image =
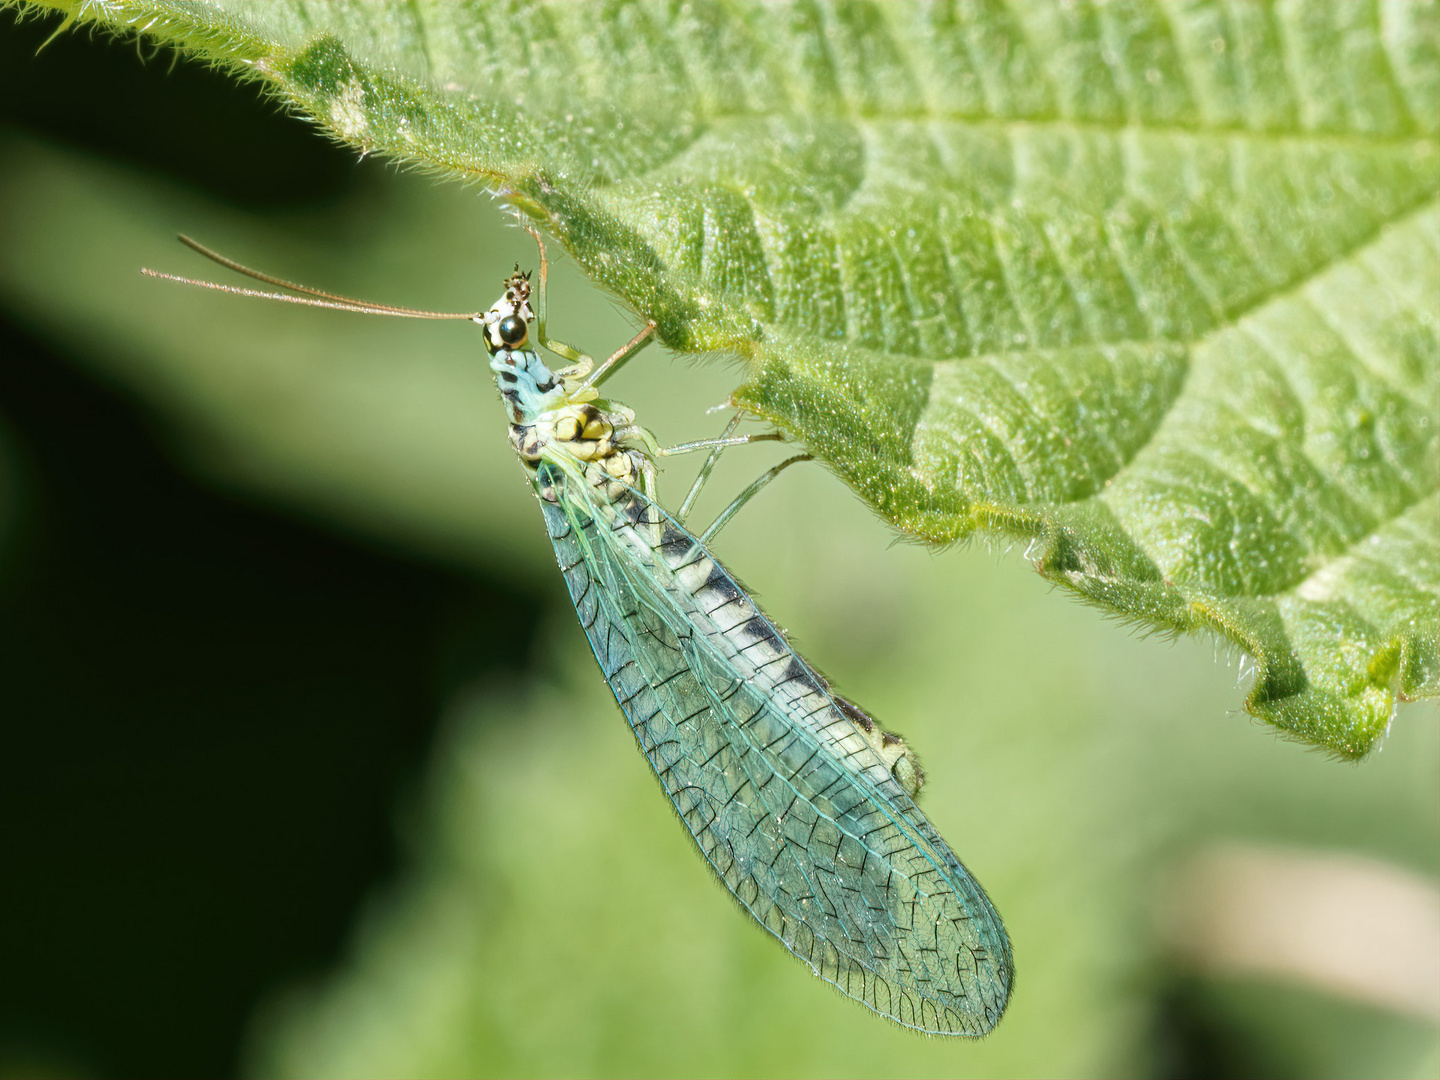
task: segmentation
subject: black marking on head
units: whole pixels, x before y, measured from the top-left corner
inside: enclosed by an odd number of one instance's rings
[[[518,307],[528,301],[530,294],[530,271],[521,272],[517,262],[511,276],[506,279],[503,283],[505,290],[505,299]]]

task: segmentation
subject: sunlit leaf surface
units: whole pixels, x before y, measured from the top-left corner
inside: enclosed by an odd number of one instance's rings
[[[939,543],[986,530],[1024,539],[1039,571],[1115,615],[1159,632],[1212,631],[1255,660],[1249,709],[1283,729],[1347,757],[1363,755],[1386,728],[1396,699],[1440,693],[1440,497],[1436,384],[1440,363],[1440,16],[1434,3],[1305,0],[1288,4],[587,5],[62,3],[41,5],[181,46],[257,80],[344,142],[497,190],[562,240],[591,277],[660,325],[661,338],[679,351],[734,351],[750,361],[734,399],[808,447],[900,530]]]

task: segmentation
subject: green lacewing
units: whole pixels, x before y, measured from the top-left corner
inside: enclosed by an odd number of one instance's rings
[[[709,550],[707,542],[740,506],[797,455],[753,483],[700,538],[680,524],[722,449],[767,436],[730,437],[662,449],[629,408],[600,396],[599,385],[654,337],[653,322],[601,364],[544,334],[546,262],[542,244],[537,319],[529,274],[515,270],[498,301],[483,313],[448,314],[376,304],[323,292],[254,271],[182,237],[189,246],[224,266],[290,292],[270,293],[145,271],[159,277],[240,294],[372,314],[472,320],[479,325],[508,418],[510,443],[532,483],[562,575],[589,643],[642,752],[707,864],[743,910],[821,978],[884,1017],[926,1034],[979,1036],[991,1031],[1005,1010],[1013,981],[1012,946],[991,901],[914,802],[925,777],[908,745],[838,693],[805,661]],[[658,457],[707,448],[712,452],[685,501],[673,517],[655,501]],[[568,362],[552,370],[534,344]]]

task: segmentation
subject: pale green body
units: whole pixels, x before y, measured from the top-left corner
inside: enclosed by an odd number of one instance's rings
[[[1014,975],[1009,940],[994,907],[912,799],[922,779],[907,748],[828,687],[701,543],[641,492],[653,484],[652,441],[627,412],[550,370],[522,339],[510,348],[495,329],[506,314],[529,318],[528,288],[519,277],[484,320],[493,368],[512,417],[511,442],[528,467],[568,589],[598,662],[657,777],[707,862],[744,909],[823,979],[901,1025],[932,1034],[984,1035],[999,1021]]]

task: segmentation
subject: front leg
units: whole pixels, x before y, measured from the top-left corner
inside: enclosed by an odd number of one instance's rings
[[[539,274],[538,303],[536,307],[536,340],[542,347],[568,361],[573,366],[556,373],[563,377],[584,379],[594,367],[594,360],[568,344],[549,338],[545,328],[548,309],[548,258],[545,246],[539,232],[527,224],[524,229],[536,242],[539,255]]]

